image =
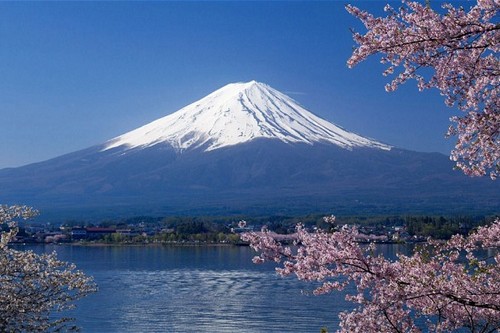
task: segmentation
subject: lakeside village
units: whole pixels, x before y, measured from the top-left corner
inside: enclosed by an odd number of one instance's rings
[[[301,222],[309,229],[318,228],[329,230],[334,226],[325,224],[319,216],[301,218],[265,218],[243,223],[240,219],[222,218],[190,218],[186,217],[166,218],[135,218],[119,222],[104,222],[97,225],[92,224],[66,223],[60,225],[38,222],[25,222],[19,226],[19,232],[14,242],[23,244],[34,243],[47,243],[98,244],[175,244],[182,245],[213,244],[246,245],[240,241],[239,233],[267,229],[282,240],[292,240],[296,223]],[[335,227],[346,226],[359,228],[359,242],[398,243],[423,242],[429,237],[445,239],[456,233],[466,234],[475,227],[486,224],[493,218],[457,218],[429,217],[418,217],[338,218]]]

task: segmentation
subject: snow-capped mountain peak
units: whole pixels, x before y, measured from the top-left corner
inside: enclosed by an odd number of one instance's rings
[[[301,106],[291,98],[265,84],[254,81],[249,82],[228,84],[203,98],[173,113],[113,139],[106,143],[104,150],[122,146],[129,148],[149,147],[160,143],[169,144],[179,151],[202,147],[207,151],[213,150],[246,142],[259,138],[277,139],[287,143],[303,143],[312,144],[316,142],[330,143],[349,149],[356,147],[368,147],[389,150],[390,146],[378,142],[347,131],[311,113]]]

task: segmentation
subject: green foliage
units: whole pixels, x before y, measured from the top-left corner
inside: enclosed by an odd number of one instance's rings
[[[437,239],[448,239],[455,234],[463,234],[465,235],[478,226],[485,225],[491,222],[492,218],[478,217],[466,217],[460,216],[456,217],[430,216],[413,216],[411,217],[406,217],[405,222],[407,228],[407,232],[411,235],[430,237]]]

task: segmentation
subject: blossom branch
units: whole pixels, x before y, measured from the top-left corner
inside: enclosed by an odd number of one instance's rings
[[[386,5],[387,17],[376,17],[352,5],[346,5],[347,11],[359,19],[365,25],[367,32],[363,35],[353,31],[353,38],[358,45],[347,62],[349,67],[353,67],[370,56],[377,54],[382,54],[381,62],[390,66],[382,73],[386,75],[393,74],[396,68],[402,67],[401,71],[386,87],[386,91],[394,91],[400,85],[411,79],[416,79],[419,90],[437,88],[445,98],[445,103],[449,106],[457,105],[466,115],[459,117],[453,117],[447,136],[457,136],[457,142],[450,157],[465,174],[473,176],[481,176],[489,174],[492,179],[496,178],[500,171],[499,115],[500,105],[500,62],[498,58],[500,47],[500,23],[493,22],[498,16],[500,4],[497,0],[480,0],[468,11],[448,5],[443,5],[446,14],[441,15],[429,7],[414,1],[404,1],[398,11]],[[427,77],[419,71],[424,68],[432,69],[434,73]]]
[[[286,258],[282,268],[277,268],[277,272],[283,276],[295,274],[298,279],[309,281],[323,281],[322,285],[314,290],[314,294],[323,294],[341,290],[351,283],[355,285],[358,294],[346,295],[347,300],[360,304],[360,308],[349,313],[345,312],[340,314],[342,332],[360,331],[365,332],[421,332],[423,328],[418,328],[412,316],[427,318],[427,329],[442,332],[462,328],[468,328],[473,332],[486,331],[492,327],[500,328],[500,252],[496,254],[488,263],[473,254],[478,250],[490,249],[496,251],[500,250],[500,218],[489,226],[480,228],[468,237],[455,236],[443,244],[430,241],[427,248],[423,247],[410,256],[399,255],[397,261],[391,261],[381,256],[374,256],[370,254],[374,247],[362,248],[356,241],[357,230],[345,228],[329,233],[318,230],[309,233],[302,225],[298,225],[295,234],[297,249],[292,253],[290,248],[284,246],[273,238],[269,232],[243,234],[242,239],[250,242],[251,247],[261,252],[256,262],[263,262],[269,260],[280,262],[282,258]],[[466,263],[461,259],[460,253],[466,253]]]
[[[74,308],[73,302],[94,292],[98,289],[92,278],[77,270],[75,265],[58,260],[55,253],[38,255],[31,251],[18,251],[10,248],[8,244],[16,235],[18,231],[16,220],[20,218],[26,219],[38,214],[37,210],[24,206],[10,206],[0,205],[0,224],[6,224],[10,225],[10,231],[1,231],[0,258],[0,331],[5,332],[59,331],[76,328],[67,326],[73,320],[67,317],[55,318],[51,313]]]

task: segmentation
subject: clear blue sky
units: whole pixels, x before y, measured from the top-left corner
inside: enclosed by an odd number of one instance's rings
[[[384,67],[374,58],[351,70],[347,68],[346,62],[354,45],[349,28],[362,29],[361,24],[344,10],[344,2],[230,2],[156,2],[0,2],[0,169],[44,160],[98,144],[177,110],[228,83],[255,80],[266,83],[291,96],[312,112],[349,130],[403,148],[420,151],[449,153],[455,139],[444,139],[450,116],[459,112],[445,106],[437,90],[419,93],[413,81],[394,93],[386,93],[383,85],[389,80],[381,75]],[[357,6],[382,13],[385,1],[357,2]]]

